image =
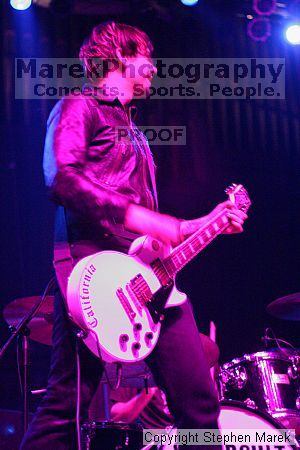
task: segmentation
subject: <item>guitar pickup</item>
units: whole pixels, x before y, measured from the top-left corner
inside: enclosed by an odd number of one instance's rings
[[[120,302],[129,318],[132,320],[136,317],[136,314],[132,308],[122,288],[118,288],[116,292],[116,294]]]

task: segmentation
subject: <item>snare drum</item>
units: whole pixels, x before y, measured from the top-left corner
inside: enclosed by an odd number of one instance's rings
[[[251,407],[267,412],[273,417],[279,420],[285,428],[296,428],[296,433],[300,434],[300,384],[299,373],[300,357],[289,352],[273,351],[268,352],[260,352],[253,354],[245,355],[241,358],[234,359],[230,362],[223,365],[220,372],[219,379],[220,394],[221,400],[234,400],[242,402]]]
[[[82,444],[83,450],[140,450],[143,446],[143,428],[139,425],[129,425],[124,423],[103,421],[105,422],[89,422],[82,425]]]

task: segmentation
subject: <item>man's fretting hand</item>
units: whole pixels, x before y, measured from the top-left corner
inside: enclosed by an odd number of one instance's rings
[[[229,200],[228,200],[219,204],[207,215],[200,218],[194,220],[182,221],[180,227],[180,233],[183,239],[185,239],[212,220],[215,216],[224,211],[229,220],[229,224],[223,232],[225,234],[230,234],[239,233],[243,231],[243,225],[248,216],[243,212],[237,209],[233,203]]]

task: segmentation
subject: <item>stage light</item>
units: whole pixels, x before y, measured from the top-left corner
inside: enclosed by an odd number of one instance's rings
[[[256,13],[261,16],[268,16],[272,15],[275,11],[277,7],[277,5],[276,0],[253,0],[253,8]]]
[[[287,41],[292,44],[295,45],[299,45],[300,43],[300,25],[298,24],[293,24],[295,25],[291,25],[287,28],[285,33]]]
[[[3,432],[4,436],[6,436],[7,437],[16,433],[16,430],[13,424],[9,424],[4,427]]]
[[[268,18],[262,17],[258,17],[248,22],[247,29],[247,33],[250,38],[255,41],[265,42],[271,34],[271,24]]]
[[[31,5],[32,1],[30,0],[10,0],[10,3],[13,8],[17,10],[24,10],[28,9]]]
[[[186,6],[193,6],[197,4],[198,2],[198,0],[181,0],[181,3],[185,5]]]

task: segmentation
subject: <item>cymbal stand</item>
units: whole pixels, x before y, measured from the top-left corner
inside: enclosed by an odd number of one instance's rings
[[[21,339],[22,341],[22,364],[23,368],[22,387],[23,413],[23,431],[25,435],[28,425],[28,389],[29,367],[29,337],[30,331],[28,325],[41,306],[51,288],[54,285],[55,279],[51,278],[46,287],[43,294],[36,303],[31,309],[24,317],[16,327],[10,327],[12,333],[11,335],[3,346],[0,351],[0,361],[7,350],[16,338]]]

